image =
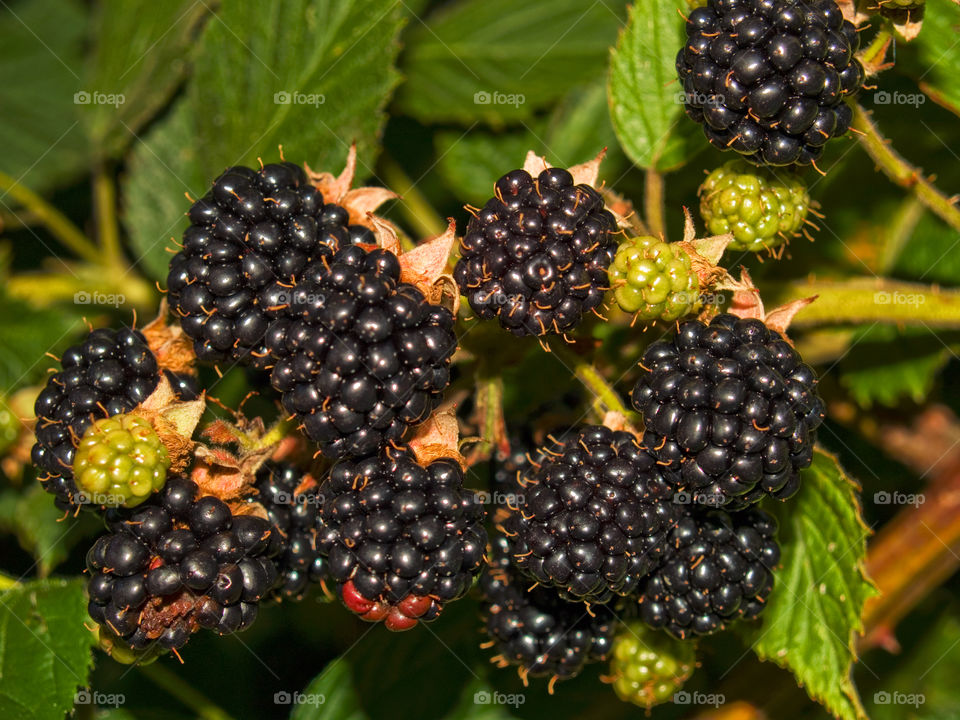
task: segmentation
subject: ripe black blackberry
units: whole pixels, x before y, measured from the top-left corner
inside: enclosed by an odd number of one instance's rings
[[[178,400],[186,402],[196,400],[200,394],[200,387],[196,376],[188,373],[176,373],[168,369],[164,369],[163,373],[170,383],[174,393]]]
[[[751,504],[767,494],[783,500],[798,492],[801,470],[811,464],[817,428],[823,420],[823,405],[816,390],[816,375],[779,333],[758,320],[741,319],[729,314],[720,314],[706,324],[697,320],[682,323],[676,336],[649,345],[640,364],[647,370],[637,382],[632,394],[633,407],[644,415],[643,444],[658,461],[676,471],[670,477],[698,503],[737,509]]]
[[[662,470],[631,433],[598,426],[584,426],[551,448],[545,448],[538,468],[528,477],[522,501],[518,503],[519,518],[514,528],[507,528],[518,568],[539,582],[558,589],[567,599],[606,603],[615,596],[632,594],[643,576],[657,565],[678,512],[672,501],[674,493]]]
[[[643,620],[653,628],[663,628],[681,640],[693,635],[707,635],[724,629],[727,623],[739,618],[752,619],[761,613],[774,581],[772,571],[780,561],[780,548],[776,541],[777,522],[765,512],[755,509],[730,514],[720,510],[698,509],[681,519],[672,534],[668,553],[663,563],[643,581],[640,590],[640,613]]]
[[[349,212],[340,205],[325,203],[321,192],[308,182],[303,170],[290,162],[266,165],[259,170],[239,166],[228,168],[214,183],[211,190],[191,207],[188,213],[191,223],[183,235],[182,250],[172,259],[167,283],[170,305],[193,344],[199,359],[212,362],[234,359],[260,368],[270,364],[264,341],[271,320],[279,314],[292,285],[310,263],[331,255],[340,247],[354,243],[376,244],[372,232],[363,226],[349,224]]]
[[[224,502],[211,496],[198,497],[197,484],[184,478],[171,478],[157,497],[130,514],[112,516],[111,532],[99,538],[87,555],[89,614],[98,624],[105,625],[133,649],[142,649],[156,642],[167,650],[184,646],[192,633],[203,626],[225,635],[245,629],[256,619],[260,600],[277,584],[278,573],[270,554],[283,548],[283,540],[268,521],[253,515],[234,515]]]
[[[73,463],[77,443],[94,420],[130,411],[146,399],[155,388],[159,380],[158,364],[143,335],[138,330],[124,329],[120,330],[98,329],[92,331],[83,342],[67,349],[61,359],[61,369],[50,376],[35,402],[36,428],[36,442],[32,449],[32,459],[40,474],[40,481],[45,490],[54,495],[62,508],[75,508],[77,489],[73,477]]]
[[[483,319],[498,318],[500,325],[518,336],[568,332],[578,325],[584,314],[600,304],[609,285],[607,271],[616,251],[617,222],[594,187],[585,184],[575,185],[570,171],[549,167],[534,180],[525,170],[515,170],[501,177],[496,183],[495,194],[470,221],[461,243],[461,257],[454,270],[455,279],[476,315]]]
[[[263,505],[266,510],[271,525],[276,531],[272,543],[283,546],[274,556],[280,579],[270,596],[279,599],[300,599],[311,583],[317,583],[326,578],[326,560],[320,555],[317,540],[317,519],[320,507],[320,492],[315,480],[290,464],[267,462],[258,473],[255,485],[258,494],[255,499]]]
[[[284,410],[298,417],[307,436],[318,443],[327,457],[360,456],[374,452],[386,443],[399,440],[408,426],[424,421],[437,405],[450,379],[450,359],[456,348],[453,314],[445,308],[428,303],[418,288],[400,281],[400,266],[396,255],[381,249],[368,251],[351,245],[309,266],[288,299],[284,317],[272,324],[266,345],[277,360],[272,371],[271,384],[281,394]]]
[[[480,575],[481,613],[485,633],[491,638],[481,646],[497,651],[494,658],[501,666],[515,665],[525,682],[527,677],[551,677],[551,691],[554,681],[576,677],[586,664],[605,660],[610,653],[616,626],[614,613],[607,606],[595,604],[588,610],[582,603],[565,601],[553,589],[542,586],[529,589],[530,581],[512,566],[506,538],[501,535],[495,539],[495,546],[490,553],[491,563]]]
[[[320,514],[319,537],[321,550],[328,557],[328,571],[345,606],[370,622],[383,619],[391,630],[406,630],[421,621],[436,619],[446,603],[464,596],[481,567],[487,538],[483,525],[483,511],[472,491],[462,489],[463,472],[456,460],[439,458],[423,467],[409,449],[389,446],[376,455],[336,463],[323,487],[325,501]]]
[[[780,166],[815,162],[822,154],[823,145],[831,138],[845,134],[852,120],[852,110],[843,100],[856,94],[864,79],[863,67],[854,56],[860,45],[856,29],[842,14],[834,0],[708,0],[706,6],[692,10],[686,25],[687,42],[677,55],[676,67],[684,92],[686,114],[701,124],[710,143],[723,150],[732,148],[757,164]]]

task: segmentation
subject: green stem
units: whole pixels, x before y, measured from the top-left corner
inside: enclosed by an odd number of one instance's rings
[[[94,178],[94,200],[99,242],[106,262],[118,266],[122,264],[122,252],[120,244],[117,214],[116,191],[113,177],[102,163],[97,169]]]
[[[792,326],[844,325],[875,322],[894,323],[908,325],[924,325],[931,328],[960,328],[960,290],[944,290],[936,286],[868,278],[857,278],[843,281],[808,281],[769,289],[779,304],[818,295],[816,301],[801,310],[793,320]]]
[[[10,212],[0,211],[0,231],[5,231],[14,230],[31,226],[39,223],[39,219],[31,212],[26,211],[14,212]]]
[[[645,223],[651,234],[655,236],[659,236],[666,240],[666,231],[664,219],[665,213],[665,185],[663,175],[652,167],[646,170],[644,199],[645,213]]]
[[[884,26],[876,35],[869,46],[860,53],[860,60],[866,67],[870,67],[877,61],[878,57],[883,55],[892,36],[892,34],[888,27]]]
[[[81,257],[95,264],[100,264],[104,261],[100,252],[89,240],[68,218],[38,195],[5,173],[0,172],[0,190],[8,194],[29,211],[65,246]]]
[[[20,582],[16,579],[0,572],[0,592],[16,588],[20,586]]]
[[[879,272],[884,275],[890,274],[896,262],[926,209],[922,202],[915,196],[910,195],[906,198],[892,220],[889,230],[886,235],[879,262]]]
[[[565,347],[552,342],[551,350],[560,362],[573,372],[574,376],[595,396],[594,408],[601,420],[607,412],[617,412],[623,414],[631,424],[637,425],[638,415],[630,410],[625,406],[618,393],[603,377],[594,365],[580,357]]]
[[[443,233],[448,225],[432,206],[425,196],[415,185],[398,163],[388,156],[384,156],[380,162],[384,177],[389,187],[401,197],[400,208],[416,231],[425,237],[432,237]]]
[[[887,177],[896,184],[914,193],[919,200],[954,229],[960,231],[960,209],[954,204],[954,200],[946,196],[921,174],[919,170],[911,165],[891,148],[888,141],[880,133],[864,109],[859,104],[854,104],[853,128],[861,133],[858,138],[868,154]]]
[[[154,683],[189,708],[202,720],[232,720],[231,716],[186,682],[177,674],[161,663],[157,662],[149,665],[142,665],[138,666],[143,674]]]

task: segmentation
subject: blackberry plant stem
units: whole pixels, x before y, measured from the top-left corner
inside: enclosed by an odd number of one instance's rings
[[[664,221],[665,209],[665,185],[663,175],[652,167],[647,169],[645,179],[645,196],[644,200],[645,208],[645,223],[651,234],[666,239],[666,230]]]
[[[891,181],[915,194],[921,202],[954,229],[960,231],[960,210],[957,206],[954,198],[947,197],[928,180],[924,177],[919,169],[913,166],[892,149],[888,140],[882,136],[866,110],[858,104],[853,104],[854,116],[852,126],[861,133],[858,138],[867,153],[874,161],[879,168]]]
[[[184,705],[192,710],[200,720],[232,720],[232,716],[218,706],[196,689],[186,682],[175,672],[159,662],[148,665],[137,666],[146,677],[163,690],[176,698]]]
[[[611,411],[621,413],[633,424],[637,424],[638,416],[626,407],[616,390],[608,383],[594,365],[581,358],[571,351],[557,343],[551,343],[551,349],[557,359],[595,396],[592,404],[596,413],[601,421],[606,413]]]
[[[101,164],[96,170],[93,181],[93,188],[98,238],[105,261],[110,264],[121,265],[123,260],[119,236],[119,229],[117,219],[117,207],[116,190],[114,179],[107,168]]]
[[[447,224],[396,161],[391,158],[384,156],[381,162],[384,178],[388,186],[401,197],[399,207],[418,234],[428,237],[437,236],[445,231]]]

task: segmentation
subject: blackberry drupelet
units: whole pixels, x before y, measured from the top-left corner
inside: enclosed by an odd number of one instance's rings
[[[758,321],[721,313],[706,324],[697,320],[683,322],[673,338],[657,341],[647,348],[641,364],[647,370],[636,383],[632,395],[633,407],[644,415],[644,447],[662,464],[674,471],[669,477],[700,503],[737,509],[754,503],[767,494],[782,500],[794,495],[800,486],[800,470],[811,464],[817,428],[823,420],[823,406],[816,389],[816,375],[780,333]]]
[[[258,494],[255,499],[266,508],[269,521],[283,541],[284,548],[274,557],[280,578],[270,596],[280,599],[300,599],[311,583],[319,583],[326,578],[326,560],[320,555],[317,539],[317,521],[321,500],[318,485],[313,478],[289,464],[267,462],[258,473],[255,485]]]
[[[712,171],[698,190],[700,201],[700,213],[709,231],[716,235],[731,233],[735,236],[727,249],[756,252],[774,249],[784,244],[802,229],[810,208],[810,198],[805,186],[799,178],[783,171],[777,173],[752,167],[740,160],[733,160]]]
[[[609,273],[616,303],[626,312],[634,313],[639,320],[649,323],[658,321],[672,322],[693,312],[700,306],[700,285],[698,276],[692,265],[690,255],[677,245],[666,243],[662,239],[647,236],[628,239],[620,244]]]
[[[507,528],[518,568],[542,584],[557,588],[567,599],[606,603],[616,595],[631,595],[643,576],[657,565],[678,510],[671,502],[674,492],[653,457],[645,451],[631,433],[598,426],[584,426],[552,448],[545,448],[542,463],[529,475],[515,528]]]
[[[279,315],[292,286],[310,263],[329,257],[340,247],[355,243],[376,244],[371,230],[359,225],[350,225],[348,211],[339,205],[325,203],[321,192],[309,183],[303,170],[290,162],[266,165],[259,170],[239,166],[228,168],[214,183],[211,190],[191,207],[188,213],[191,224],[183,234],[182,249],[172,260],[167,282],[170,305],[187,335],[192,339],[198,359],[211,362],[232,359],[263,368],[271,364],[264,341],[271,321]]]
[[[686,26],[687,41],[676,57],[676,68],[683,88],[687,115],[701,124],[710,143],[723,150],[733,149],[754,163],[777,166],[815,163],[828,139],[845,134],[852,120],[852,109],[843,101],[858,92],[865,76],[862,66],[854,56],[860,44],[855,26],[844,18],[835,0],[709,0],[706,6],[691,11]]]
[[[195,400],[199,397],[201,392],[198,380],[196,376],[188,373],[176,373],[164,368],[163,373],[170,383],[174,393],[178,400],[186,402]]]
[[[482,645],[495,651],[495,658],[502,666],[515,665],[524,681],[527,676],[554,678],[551,682],[571,678],[579,674],[586,664],[606,660],[611,648],[616,624],[614,613],[605,605],[595,604],[588,609],[582,603],[563,600],[552,588],[541,586],[529,589],[530,581],[512,567],[505,537],[499,536],[491,555],[491,565],[480,575],[481,613],[485,633],[490,638]]]
[[[278,582],[277,568],[270,556],[283,548],[284,540],[268,521],[253,515],[234,515],[224,502],[211,496],[198,497],[198,486],[190,480],[175,477],[170,479],[157,497],[130,514],[112,517],[111,532],[99,538],[87,555],[89,614],[97,623],[107,627],[133,649],[142,650],[155,642],[165,649],[181,648],[198,628],[209,628],[223,635],[246,629],[256,618],[260,601]]]
[[[482,319],[498,318],[500,325],[518,336],[568,332],[578,325],[584,314],[600,305],[609,286],[607,271],[616,250],[617,222],[594,187],[574,184],[573,176],[565,169],[549,168],[534,179],[524,170],[514,170],[496,181],[495,194],[470,221],[461,243],[461,257],[454,270],[455,279],[474,312]]]
[[[692,674],[696,666],[695,643],[678,641],[662,633],[651,632],[639,621],[630,621],[614,639],[610,667],[610,674],[614,691],[621,700],[649,709],[655,705],[670,701]]]
[[[281,394],[284,410],[297,416],[307,437],[319,443],[324,455],[333,458],[366,455],[401,437],[406,429],[425,420],[439,402],[450,378],[450,359],[457,346],[453,314],[446,308],[428,303],[422,292],[412,285],[400,281],[400,266],[396,255],[380,248],[367,252],[356,246],[345,247],[332,256],[309,266],[289,298],[285,317],[272,325],[267,341],[271,352],[279,358],[272,369],[271,384]]]
[[[118,330],[98,329],[91,332],[83,342],[67,349],[61,359],[61,370],[52,374],[35,402],[36,440],[32,450],[32,459],[41,474],[40,481],[45,490],[56,496],[59,506],[72,509],[78,507],[73,471],[76,447],[93,420],[130,411],[146,399],[155,388],[159,380],[158,364],[144,337],[139,331],[128,329]]]
[[[328,557],[328,573],[336,585],[337,593],[347,608],[369,621],[384,620],[390,630],[406,630],[421,621],[436,619],[446,603],[465,595],[481,568],[486,541],[482,508],[472,491],[462,489],[463,473],[457,461],[442,457],[422,467],[409,449],[389,446],[378,454],[359,459],[339,461],[332,469],[323,489],[325,501],[320,514],[319,529],[320,550]]]
[[[752,619],[761,613],[774,581],[772,571],[780,561],[780,548],[776,541],[777,522],[765,512],[753,509],[731,514],[721,510],[697,509],[681,520],[671,536],[670,548],[664,561],[641,585],[640,616],[651,627],[665,629],[680,640],[695,635],[707,635],[724,629],[728,623],[739,618]]]

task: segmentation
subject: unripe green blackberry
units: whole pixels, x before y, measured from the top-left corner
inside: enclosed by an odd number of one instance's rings
[[[610,669],[614,691],[620,699],[648,709],[655,705],[667,702],[679,691],[692,674],[696,666],[694,643],[678,641],[663,633],[652,632],[640,622],[634,621],[626,624],[614,640]]]
[[[883,15],[883,11],[901,11],[917,9],[921,7],[925,4],[925,0],[878,0],[878,4]]]
[[[734,237],[728,248],[732,250],[757,252],[777,248],[799,233],[805,222],[810,206],[810,198],[804,185],[799,179],[784,172],[775,175],[770,171],[755,168],[741,160],[733,160],[712,171],[699,189],[700,213],[710,233],[717,235],[732,233]]]
[[[171,462],[167,451],[150,422],[137,415],[121,414],[97,420],[86,430],[77,450],[74,461],[74,477],[79,490],[95,505],[135,507],[164,485]]]
[[[618,304],[624,311],[636,314],[638,319],[648,322],[660,320],[671,322],[695,311],[699,305],[700,287],[698,277],[692,266],[690,255],[678,246],[650,236],[627,239],[619,245],[615,258],[608,271],[615,298]]]

